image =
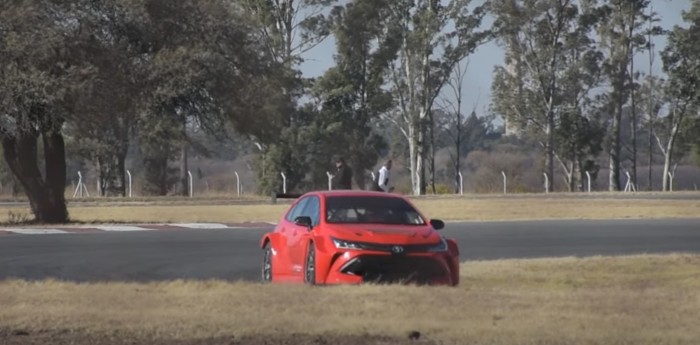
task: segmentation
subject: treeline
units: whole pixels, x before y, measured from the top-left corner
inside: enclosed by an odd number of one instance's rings
[[[325,186],[332,155],[343,154],[354,170],[355,184],[365,188],[368,173],[384,155],[400,156],[410,171],[412,193],[421,195],[436,184],[436,151],[447,148],[450,152],[450,178],[456,179],[466,153],[494,138],[493,128],[482,118],[464,111],[465,61],[484,43],[495,40],[506,49],[506,64],[494,70],[492,115],[506,118],[508,130],[541,146],[545,155],[543,170],[554,180],[555,164],[565,171],[570,190],[580,188],[583,173],[594,168],[601,154],[609,158],[609,189],[620,190],[620,166],[630,160],[637,177],[638,145],[657,146],[666,158],[666,171],[695,144],[700,146],[698,118],[700,67],[700,5],[697,0],[684,18],[687,25],[667,31],[659,27],[648,0],[494,0],[490,1],[366,0],[340,1],[201,0],[19,0],[0,3],[0,131],[5,162],[27,195],[38,222],[65,222],[68,217],[64,197],[66,182],[66,149],[94,164],[101,192],[125,195],[126,157],[139,157],[145,194],[166,195],[174,189],[187,194],[188,153],[206,154],[233,145],[254,145],[260,154],[254,166],[261,194],[280,189],[280,172],[285,172],[288,189],[303,190]],[[303,55],[330,35],[336,40],[335,65],[317,79],[304,78],[299,70]],[[653,40],[663,34],[669,41],[661,56],[665,76],[652,76],[633,64],[635,55],[654,52]],[[623,118],[632,118],[629,131],[623,129]]]

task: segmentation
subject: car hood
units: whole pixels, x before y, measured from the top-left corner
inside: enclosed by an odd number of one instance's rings
[[[352,225],[333,225],[328,228],[330,236],[348,241],[388,244],[400,244],[404,245],[415,244],[430,244],[439,243],[441,235],[429,225],[420,226],[382,225]]]

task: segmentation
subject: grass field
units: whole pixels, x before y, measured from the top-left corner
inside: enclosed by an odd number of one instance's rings
[[[423,341],[447,344],[696,344],[700,335],[700,256],[678,254],[665,256],[646,256],[578,258],[469,262],[462,264],[462,281],[460,287],[371,286],[348,286],[317,288],[214,281],[190,282],[83,284],[49,281],[0,281],[0,342],[4,344],[39,344],[41,339],[51,339],[59,343],[83,345],[99,339],[101,344],[254,344],[339,343],[395,344],[406,343],[409,331],[419,331]],[[285,341],[293,334],[308,341]],[[237,343],[231,339],[248,339]]]
[[[449,221],[464,220],[521,220],[544,219],[613,219],[636,218],[640,219],[663,218],[693,218],[700,217],[700,198],[678,199],[644,199],[575,197],[558,195],[550,197],[534,196],[492,197],[431,197],[414,199],[415,204],[428,216]],[[226,201],[214,201],[200,200],[199,204],[182,204],[188,200],[177,199],[160,202],[143,202],[135,205],[107,201],[103,202],[93,201],[86,204],[71,203],[69,209],[71,220],[78,222],[236,222],[257,221],[276,222],[288,207],[287,203],[274,204],[263,203],[259,200],[254,204],[231,203],[225,205]],[[26,207],[0,207],[0,222],[18,221],[32,219]]]

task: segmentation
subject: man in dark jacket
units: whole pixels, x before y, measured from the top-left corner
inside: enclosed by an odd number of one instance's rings
[[[344,157],[337,157],[335,162],[336,166],[336,171],[334,179],[335,183],[334,189],[352,189],[352,171],[345,161]]]

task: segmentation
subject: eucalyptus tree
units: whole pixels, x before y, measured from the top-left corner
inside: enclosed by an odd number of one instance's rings
[[[586,149],[594,154],[595,138],[590,129],[582,130],[592,124],[585,116],[591,90],[598,86],[600,72],[598,67],[601,57],[589,35],[596,21],[591,2],[583,1],[580,7],[574,0],[497,0],[492,3],[499,41],[506,47],[506,65],[496,67],[493,86],[493,109],[539,142],[545,150],[545,173],[549,176],[548,189],[553,189],[555,160],[559,161],[566,174],[569,188],[574,189],[574,171],[580,168],[580,161]]]
[[[360,188],[364,188],[368,171],[375,167],[380,149],[385,146],[384,139],[373,130],[373,123],[392,106],[391,94],[382,88],[385,83],[385,78],[392,52],[391,45],[387,43],[388,37],[383,35],[382,19],[387,15],[391,5],[390,1],[358,0],[334,11],[332,30],[335,38],[337,50],[335,57],[336,65],[331,68],[317,81],[314,90],[322,105],[321,118],[325,123],[320,128],[319,137],[325,136],[325,153],[320,155],[323,163],[328,164],[328,158],[334,154],[340,154],[346,157],[354,171],[354,178]]]
[[[700,112],[700,47],[697,43],[697,37],[700,37],[700,1],[694,1],[689,11],[683,13],[682,17],[688,27],[675,26],[668,36],[667,45],[662,53],[663,69],[669,77],[664,89],[666,101],[668,102],[667,115],[656,125],[662,128],[655,131],[658,145],[665,157],[664,162],[663,191],[670,190],[669,174],[673,160],[678,158],[680,154],[676,152],[679,139],[685,132],[691,137],[697,137],[698,133],[687,133],[688,129],[693,129]]]
[[[278,72],[282,80],[282,97],[276,99],[279,111],[276,117],[268,119],[270,127],[275,128],[278,134],[274,137],[254,137],[260,144],[265,159],[261,159],[257,167],[261,190],[278,189],[280,179],[278,174],[286,173],[288,185],[292,188],[304,180],[306,173],[305,163],[307,156],[305,150],[307,138],[302,135],[306,126],[310,126],[308,107],[302,108],[298,106],[310,83],[303,80],[298,69],[303,60],[303,55],[318,45],[331,34],[332,26],[329,13],[338,0],[243,0],[235,3],[254,21],[264,50],[278,63],[285,67]]]
[[[386,118],[399,127],[409,147],[409,164],[411,175],[413,193],[417,195],[425,193],[425,174],[426,146],[429,142],[427,135],[429,129],[433,127],[432,111],[436,100],[456,65],[471,54],[490,37],[490,30],[482,30],[482,21],[487,11],[488,3],[476,6],[469,0],[438,1],[434,0],[400,0],[393,3],[390,14],[385,18],[385,31],[397,53],[391,63],[388,77],[397,107]]]
[[[621,146],[621,125],[624,108],[630,99],[634,87],[631,68],[635,50],[642,48],[646,45],[646,40],[643,30],[648,16],[645,12],[651,0],[604,0],[598,10],[599,16],[602,20],[598,28],[600,42],[606,53],[606,58],[603,65],[604,71],[612,87],[608,94],[607,112],[611,115],[610,124],[610,131],[607,139],[608,143],[609,165],[609,190],[614,191],[620,190]],[[636,142],[636,127],[632,139]],[[633,154],[633,161],[636,167],[636,158]]]

